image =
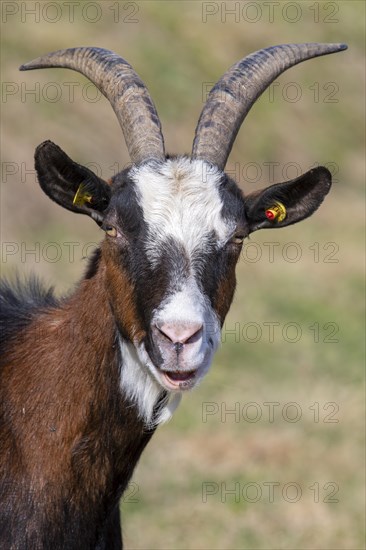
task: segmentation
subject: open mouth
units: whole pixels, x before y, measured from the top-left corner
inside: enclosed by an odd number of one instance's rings
[[[196,380],[197,376],[197,369],[190,371],[160,371],[163,378],[165,384],[169,389],[178,390],[186,390],[191,388],[194,384]]]

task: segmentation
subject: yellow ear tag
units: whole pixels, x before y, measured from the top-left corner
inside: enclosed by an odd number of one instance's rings
[[[287,214],[285,206],[281,203],[280,202],[276,202],[275,204],[265,211],[265,215],[269,221],[274,221],[281,222],[285,219]]]
[[[81,183],[78,188],[73,200],[73,205],[78,206],[84,206],[85,202],[90,203],[92,202],[92,195],[89,193],[83,190],[83,184]]]

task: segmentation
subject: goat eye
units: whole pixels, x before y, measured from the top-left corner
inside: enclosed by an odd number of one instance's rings
[[[107,235],[109,235],[111,237],[116,237],[117,235],[117,229],[115,227],[111,226],[107,226],[103,228]]]
[[[238,234],[236,235],[234,235],[231,240],[232,243],[239,245],[243,244],[244,238],[245,238],[244,235]]]

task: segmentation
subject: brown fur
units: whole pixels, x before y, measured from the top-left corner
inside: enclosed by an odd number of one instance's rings
[[[95,277],[83,281],[75,294],[59,308],[43,312],[20,334],[16,345],[10,348],[3,359],[0,371],[0,397],[2,403],[6,403],[6,413],[2,415],[0,471],[9,482],[0,484],[2,494],[0,515],[10,533],[11,527],[4,518],[15,501],[18,511],[13,507],[11,513],[16,515],[17,522],[11,538],[6,539],[10,548],[94,548],[103,537],[103,524],[118,532],[117,522],[110,519],[138,459],[152,432],[146,432],[133,407],[125,403],[121,393],[116,391],[119,385],[119,360],[115,326],[103,280],[104,265],[100,265]],[[62,523],[62,517],[68,518],[66,523]]]
[[[228,312],[233,299],[236,285],[235,267],[237,262],[239,250],[237,252],[228,258],[227,268],[225,274],[223,274],[219,280],[214,296],[213,305],[222,325]]]
[[[139,343],[145,336],[145,331],[142,326],[142,322],[137,312],[134,286],[131,281],[126,271],[122,265],[116,263],[114,257],[113,248],[104,241],[103,246],[103,256],[105,260],[107,290],[110,297],[112,310],[115,316],[121,323],[119,327],[122,334],[132,341],[138,340]]]

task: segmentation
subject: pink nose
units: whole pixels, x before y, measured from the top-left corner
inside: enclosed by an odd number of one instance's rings
[[[189,343],[188,341],[194,337],[199,337],[202,330],[202,323],[186,323],[182,324],[176,323],[178,324],[164,324],[158,327],[161,333],[170,340],[174,343],[179,343],[184,344]]]

